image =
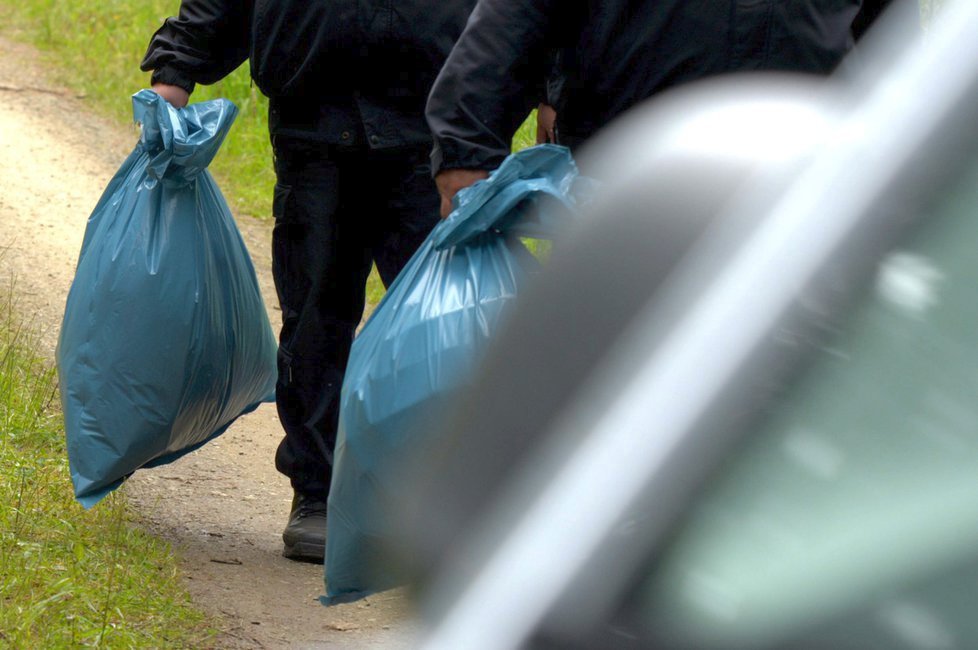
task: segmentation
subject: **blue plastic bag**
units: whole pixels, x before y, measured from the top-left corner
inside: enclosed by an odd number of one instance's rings
[[[238,111],[226,100],[203,102],[178,110],[149,90],[133,95],[134,119],[143,126],[140,141],[108,186],[89,219],[65,313],[56,354],[70,468],[76,498],[87,508],[94,505],[138,468],[169,463],[222,433],[237,417],[274,398],[277,347],[248,252],[223,197],[206,168],[218,150]]]
[[[321,599],[325,605],[345,602],[397,585],[400,578],[384,557],[391,530],[388,513],[399,486],[389,464],[429,431],[428,423],[449,404],[457,391],[469,382],[502,318],[506,315],[528,274],[539,266],[517,235],[551,238],[574,214],[578,170],[566,148],[545,144],[512,155],[488,178],[459,193],[456,210],[435,228],[397,278],[353,344],[341,394],[340,424],[327,514],[328,526],[325,565],[326,596]]]

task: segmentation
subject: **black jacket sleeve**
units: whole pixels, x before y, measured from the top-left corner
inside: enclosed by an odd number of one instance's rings
[[[548,71],[548,49],[555,39],[552,15],[561,5],[557,0],[480,0],[435,82],[427,102],[426,117],[434,139],[432,158],[433,173],[450,168],[493,169],[509,154],[512,135],[541,97],[543,81]]]
[[[196,83],[208,84],[216,82],[231,72],[247,59],[250,51],[250,28],[253,2],[225,0],[183,0],[177,17],[168,18],[152,38],[140,67],[145,71],[153,71],[152,81],[173,84],[192,92]]]

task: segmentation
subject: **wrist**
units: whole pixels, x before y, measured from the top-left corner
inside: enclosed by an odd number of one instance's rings
[[[151,85],[163,84],[165,85],[176,86],[184,90],[188,95],[192,94],[195,88],[195,82],[183,73],[175,68],[165,66],[153,71],[150,81]]]

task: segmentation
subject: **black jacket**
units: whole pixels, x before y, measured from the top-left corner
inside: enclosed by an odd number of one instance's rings
[[[566,143],[580,142],[633,104],[671,86],[717,74],[748,70],[773,70],[827,73],[834,68],[853,44],[851,28],[861,4],[860,0],[480,0],[432,90],[427,106],[427,118],[435,139],[434,168],[494,169],[508,153],[511,134],[545,92],[536,86],[545,77],[553,49],[559,50],[564,83],[557,108],[560,132]],[[873,4],[885,4],[890,0],[873,0]]]
[[[271,132],[352,145],[357,138],[366,137],[373,148],[429,143],[431,139],[423,118],[425,100],[434,79],[463,27],[476,0],[441,0],[435,2],[380,0],[337,1],[281,0],[183,0],[177,17],[169,18],[153,36],[140,68],[154,71],[153,81],[175,84],[192,92],[195,83],[209,84],[221,79],[249,58],[253,81],[271,99],[270,124]]]

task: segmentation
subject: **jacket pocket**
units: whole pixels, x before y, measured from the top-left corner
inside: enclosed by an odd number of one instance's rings
[[[283,319],[283,326],[288,327],[295,322],[298,317],[299,303],[294,295],[294,288],[302,283],[301,269],[296,268],[293,262],[293,256],[289,254],[291,247],[291,242],[302,237],[305,226],[297,219],[292,193],[292,187],[278,183],[274,187],[273,206],[274,223],[272,241],[273,252],[272,261],[272,271]]]

